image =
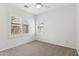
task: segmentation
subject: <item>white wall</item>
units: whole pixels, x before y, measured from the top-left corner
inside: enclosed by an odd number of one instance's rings
[[[8,39],[8,19],[6,7],[4,4],[0,4],[0,16],[1,14],[0,19],[0,50],[3,50],[1,49],[6,48],[7,44],[7,42],[6,42]]]
[[[36,22],[37,26],[41,23],[43,22],[44,23],[44,27],[43,31],[39,33],[37,28],[37,40],[38,40],[50,43],[63,46],[73,48],[75,48],[76,44],[75,46],[76,40],[76,31],[75,27],[76,29],[75,25],[76,13],[76,9],[75,5],[71,5],[73,6],[69,6],[61,8],[54,10],[49,11],[51,12],[43,13],[37,16],[37,18]]]
[[[8,48],[14,47],[19,45],[22,44],[29,42],[35,39],[34,37],[36,36],[34,36],[35,32],[34,25],[35,27],[34,20],[34,15],[28,13],[18,8],[5,4],[0,4],[0,16],[1,14],[0,19],[0,51],[3,50],[7,49]],[[21,17],[25,17],[26,20],[28,20],[29,28],[29,33],[27,34],[23,34],[16,36],[11,36],[10,33],[10,24],[11,26],[10,21],[10,17],[11,15]]]
[[[77,16],[76,20],[77,18],[76,23],[77,27],[76,25],[77,32],[76,30],[77,36],[76,46],[77,50],[77,51],[79,55],[79,4],[77,4]]]

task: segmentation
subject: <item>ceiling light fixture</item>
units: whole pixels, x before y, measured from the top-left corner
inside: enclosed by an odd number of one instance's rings
[[[24,7],[29,8],[27,5],[24,5]]]
[[[31,8],[29,7],[33,8],[32,7],[38,8],[42,8],[42,7],[46,8],[50,8],[48,6],[41,3],[35,3],[35,5],[28,5],[28,4],[23,6],[26,8]]]
[[[36,8],[41,8],[42,6],[42,4],[40,3],[36,3]]]

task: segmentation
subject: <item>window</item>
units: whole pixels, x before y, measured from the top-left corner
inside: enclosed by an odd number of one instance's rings
[[[27,24],[21,23],[24,21],[20,18],[18,17],[11,16],[11,34],[15,35],[16,34],[28,33],[28,24],[26,23]]]
[[[20,34],[21,33],[21,29],[20,24],[14,23],[12,23],[11,26],[11,34]]]

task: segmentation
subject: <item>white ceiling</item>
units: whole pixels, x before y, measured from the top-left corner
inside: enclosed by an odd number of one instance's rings
[[[73,3],[44,3],[42,4],[47,6],[48,7],[44,7],[37,9],[39,8],[36,8],[34,3],[11,3],[11,5],[15,6],[24,10],[28,12],[36,15],[44,12],[56,9],[62,7],[73,5]],[[25,8],[24,5],[30,5],[30,7],[29,8]]]

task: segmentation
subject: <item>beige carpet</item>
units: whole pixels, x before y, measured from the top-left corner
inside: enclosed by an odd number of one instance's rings
[[[0,55],[5,56],[77,56],[78,55],[75,49],[68,48],[60,46],[55,45],[42,42],[38,41],[34,41],[23,45],[21,45],[17,47],[5,50],[5,51],[0,52]]]

